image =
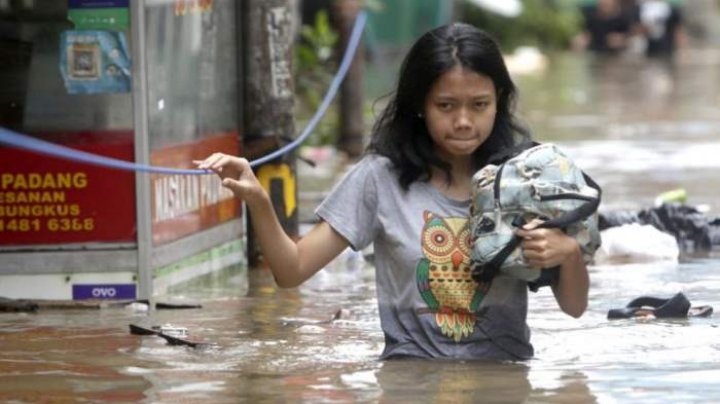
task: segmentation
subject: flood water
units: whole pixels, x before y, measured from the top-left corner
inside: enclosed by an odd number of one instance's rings
[[[277,290],[267,271],[233,267],[176,289],[158,301],[201,302],[202,309],[142,311],[132,307],[91,310],[45,310],[35,314],[0,313],[0,402],[312,402],[404,402],[573,403],[658,402],[706,403],[720,398],[720,330],[718,316],[678,320],[606,320],[607,311],[643,294],[668,297],[682,290],[695,305],[711,305],[720,311],[720,253],[682,257],[680,263],[591,266],[590,308],[580,320],[561,314],[549,289],[530,296],[529,322],[537,358],[525,363],[377,361],[384,343],[377,316],[373,268],[359,254],[347,252],[299,289]],[[635,60],[600,61],[576,55],[556,55],[545,72],[519,78],[522,114],[540,140],[558,142],[604,189],[603,209],[638,209],[651,206],[656,195],[671,188],[686,188],[691,204],[708,205],[710,215],[720,212],[720,157],[720,52],[687,50],[674,67]],[[183,326],[211,345],[200,349],[168,345],[160,337],[130,335],[129,323],[149,325],[170,323]],[[341,318],[327,322],[339,309]]]

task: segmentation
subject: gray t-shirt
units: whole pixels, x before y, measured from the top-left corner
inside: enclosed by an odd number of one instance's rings
[[[382,358],[407,356],[429,358],[485,359],[513,360],[526,359],[533,357],[533,349],[529,341],[530,333],[526,323],[527,307],[527,282],[503,275],[496,276],[491,285],[477,283],[470,277],[470,234],[468,221],[470,200],[459,201],[448,198],[428,182],[415,181],[406,192],[401,188],[391,162],[385,157],[370,154],[356,164],[337,185],[315,212],[351,244],[353,249],[360,250],[374,242],[377,291],[380,319],[386,342]]]

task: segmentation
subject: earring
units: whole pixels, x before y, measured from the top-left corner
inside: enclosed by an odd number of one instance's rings
[[[425,116],[421,113],[417,113],[417,117],[420,119],[423,119],[424,117]]]

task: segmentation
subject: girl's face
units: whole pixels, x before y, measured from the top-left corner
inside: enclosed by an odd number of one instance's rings
[[[497,100],[496,91],[493,81],[488,77],[457,65],[450,70],[441,75],[432,86],[426,97],[424,108],[426,125],[435,146],[435,150],[442,159],[450,163],[470,158],[473,152],[484,143],[492,131],[495,119],[497,107]]]

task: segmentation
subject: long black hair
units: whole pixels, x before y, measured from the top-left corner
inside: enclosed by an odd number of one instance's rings
[[[402,64],[396,89],[374,126],[367,152],[383,155],[389,158],[398,172],[401,186],[405,189],[416,180],[429,180],[432,165],[442,169],[451,180],[450,165],[435,155],[432,141],[423,118],[418,114],[423,113],[426,97],[434,82],[444,73],[458,65],[488,77],[493,81],[497,95],[497,110],[493,129],[488,139],[472,154],[477,170],[487,163],[490,156],[499,151],[530,139],[529,131],[519,123],[514,115],[516,88],[512,81],[497,43],[489,34],[470,25],[462,23],[452,23],[432,30],[421,36],[411,48]]]

